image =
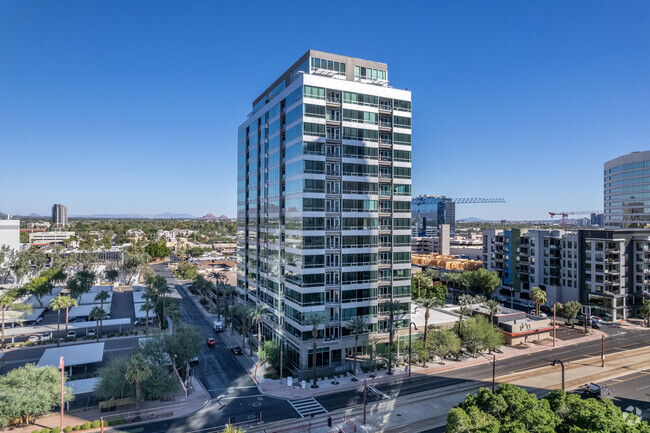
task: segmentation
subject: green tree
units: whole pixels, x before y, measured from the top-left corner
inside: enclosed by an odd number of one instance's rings
[[[225,271],[214,272],[213,275],[215,279],[216,287],[215,293],[216,295],[216,306],[218,319],[221,319],[221,313],[220,298],[224,288],[227,281],[227,276]]]
[[[540,306],[544,304],[547,300],[547,295],[545,291],[539,287],[533,287],[531,291],[530,296],[531,300],[535,303],[535,307],[536,315],[539,316],[540,314]]]
[[[62,296],[61,302],[63,306],[64,309],[65,307],[65,328],[66,334],[68,330],[69,318],[69,312],[70,308],[71,308],[78,305],[77,301],[69,295],[65,296]]]
[[[144,250],[149,256],[155,259],[162,259],[171,255],[172,251],[166,245],[166,241],[163,237],[159,242],[151,242],[147,244]]]
[[[569,301],[563,305],[560,311],[561,315],[567,319],[569,323],[573,325],[573,321],[576,317],[578,313],[581,309],[582,305],[579,301]]]
[[[165,347],[171,359],[175,360],[176,365],[179,370],[183,370],[188,365],[190,361],[198,355],[203,341],[203,336],[198,328],[192,325],[185,323],[181,323],[175,330],[173,335],[164,335]]]
[[[134,390],[131,383],[127,380],[125,375],[128,365],[128,358],[122,356],[110,358],[107,364],[98,371],[99,382],[93,392],[96,397],[101,401],[124,398],[130,397],[134,395]]]
[[[135,277],[139,273],[145,268],[149,268],[148,265],[149,258],[147,254],[143,253],[125,252],[123,256],[122,267],[124,273],[128,283],[131,283]]]
[[[119,273],[117,269],[107,269],[104,274],[105,279],[109,282],[113,283],[118,280]]]
[[[353,374],[357,374],[357,359],[358,343],[360,334],[368,330],[369,324],[365,317],[361,316],[355,316],[348,321],[345,326],[355,337],[355,342],[353,352]]]
[[[252,322],[257,325],[258,364],[259,367],[261,364],[262,332],[262,323],[265,317],[271,316],[271,313],[268,311],[269,307],[268,305],[258,303],[253,305],[249,312]]]
[[[162,315],[159,317],[161,326],[165,320],[166,316],[166,295],[170,293],[170,290],[167,284],[167,281],[165,277],[158,275],[150,277],[147,281],[147,288],[149,292],[154,294],[157,301],[160,297],[162,304]]]
[[[131,358],[126,370],[125,377],[128,382],[135,384],[136,412],[139,408],[141,399],[141,394],[140,383],[151,377],[152,374],[151,369],[147,360],[143,355],[136,353]]]
[[[317,381],[317,376],[316,372],[317,366],[317,341],[319,334],[318,328],[322,325],[326,324],[329,319],[324,312],[312,312],[306,315],[305,324],[312,326],[312,356],[313,378],[312,388],[318,388]]]
[[[89,314],[89,320],[95,320],[97,323],[97,328],[96,337],[98,342],[101,337],[103,322],[107,315],[106,310],[96,306],[92,308]]]
[[[641,313],[646,320],[646,326],[650,328],[650,300],[646,299],[643,303],[640,310]]]
[[[456,354],[460,351],[461,341],[454,331],[450,329],[442,329],[434,332],[430,344],[426,346],[427,350],[440,358],[440,363],[444,365],[444,359],[450,354]]]
[[[225,426],[221,433],[246,433],[246,432],[243,428],[229,424]]]
[[[425,296],[431,286],[433,286],[433,281],[428,276],[421,272],[415,274],[411,277],[412,297],[415,298],[420,298]]]
[[[392,376],[393,352],[394,328],[394,321],[395,315],[403,311],[404,305],[400,302],[392,300],[379,305],[383,308],[383,311],[388,312],[389,316],[389,333],[388,356],[388,367],[387,374]]]
[[[104,290],[99,291],[94,298],[95,302],[99,301],[100,303],[102,310],[104,306],[104,302],[110,298],[110,294],[106,291]]]
[[[67,303],[63,296],[60,294],[53,299],[52,299],[49,306],[51,310],[57,310],[57,347],[61,346],[60,345],[60,310],[66,308]]]
[[[494,324],[494,314],[498,314],[498,313],[501,309],[501,307],[498,301],[494,299],[488,299],[485,305],[488,310],[490,313],[490,323]]]
[[[10,421],[19,417],[24,424],[29,424],[39,417],[49,413],[60,404],[61,380],[61,374],[56,367],[37,367],[33,364],[27,364],[12,370],[0,377],[0,393],[2,404],[0,404],[0,425],[7,426]],[[70,401],[74,399],[74,394],[71,388],[65,387],[64,401]],[[66,382],[68,377],[63,377]]]
[[[489,271],[482,268],[474,271],[467,271],[462,274],[466,280],[463,282],[465,286],[473,291],[473,292],[488,295],[501,285],[501,281],[497,273],[493,271]]]
[[[81,270],[73,277],[68,280],[67,287],[70,292],[73,296],[77,296],[82,295],[89,292],[94,283],[96,276],[93,272],[86,270]]]
[[[32,295],[38,302],[40,307],[43,307],[42,299],[44,296],[51,295],[54,286],[53,282],[49,279],[40,275],[39,277],[32,279],[25,287],[28,293]]]
[[[148,338],[149,332],[149,312],[153,310],[154,309],[154,305],[149,296],[145,294],[144,298],[144,301],[140,307],[140,311],[145,311],[146,316],[145,329],[146,335]]]
[[[430,312],[431,309],[439,307],[443,305],[443,303],[440,299],[436,298],[421,298],[416,301],[421,307],[425,309],[425,320],[424,335],[424,339],[423,343],[425,347],[428,347],[429,326]],[[423,367],[426,367],[426,359],[425,359]]]
[[[232,316],[230,308],[234,301],[233,299],[236,294],[236,290],[235,287],[226,284],[223,288],[223,293],[225,304],[225,308],[224,315],[226,319],[227,324],[229,323],[232,327]]]
[[[180,278],[190,280],[194,280],[198,275],[196,267],[187,262],[181,262],[178,266],[176,270],[177,273]]]
[[[498,340],[497,337],[493,336],[494,333],[501,333],[493,325],[489,323],[487,318],[481,315],[477,315],[469,319],[468,319],[462,329],[462,334],[461,338],[464,344],[472,353],[475,358],[477,353],[477,352],[490,346],[491,350]]]
[[[211,293],[212,289],[212,284],[202,276],[198,274],[194,279],[192,287],[200,296],[202,300],[205,300],[205,297]]]

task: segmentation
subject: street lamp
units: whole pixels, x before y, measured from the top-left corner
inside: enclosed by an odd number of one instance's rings
[[[495,383],[496,363],[496,356],[494,353],[491,360],[485,355],[481,353],[481,355],[485,357],[489,361],[492,366],[492,392],[496,391],[495,390]]]
[[[412,327],[414,328],[413,329],[417,330],[417,326],[414,322],[410,322],[409,331],[409,341],[408,362],[408,377],[412,376],[411,375],[411,356],[412,348],[411,350],[412,344]]]
[[[59,364],[59,368],[61,371],[61,399],[60,406],[61,404],[60,425],[60,431],[63,431],[63,427],[64,407],[64,396],[65,392],[64,387],[64,381],[65,383],[64,376],[65,369],[64,362],[64,357],[62,356],[61,355]]]
[[[565,370],[564,363],[560,360],[555,359],[551,364],[551,366],[556,366],[554,365],[560,364],[562,369],[562,389],[564,392],[565,388]]]

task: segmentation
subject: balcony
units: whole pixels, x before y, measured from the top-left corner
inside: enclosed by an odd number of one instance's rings
[[[392,112],[392,105],[388,103],[380,103],[378,109],[380,110],[378,111]]]
[[[391,128],[392,126],[392,122],[390,121],[380,121],[379,123],[379,127],[382,128]]]
[[[392,141],[388,139],[380,139],[379,141],[379,145],[382,146],[392,146]]]

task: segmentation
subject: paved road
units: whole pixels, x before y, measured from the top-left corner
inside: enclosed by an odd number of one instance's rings
[[[209,390],[212,399],[206,408],[189,417],[176,420],[158,422],[139,427],[121,429],[124,431],[154,433],[171,431],[176,432],[187,432],[224,426],[230,416],[238,422],[253,419],[259,411],[266,422],[299,417],[297,413],[287,401],[261,396],[242,365],[243,357],[234,357],[227,349],[227,334],[217,334],[217,347],[202,349],[197,375]],[[392,398],[472,381],[480,381],[489,386],[492,371],[489,363],[449,371],[433,376],[413,376],[378,385],[377,389]],[[548,365],[554,358],[567,362],[600,355],[601,341],[593,341],[578,345],[559,348],[552,351],[524,355],[501,361],[497,364],[497,375],[505,374]],[[631,330],[609,329],[606,346],[607,354],[647,346],[650,342],[650,332]],[[361,384],[358,389],[317,397],[316,401],[329,412],[363,403]],[[185,320],[198,326],[206,336],[214,335],[208,323],[189,299],[183,289],[179,287],[179,292],[182,297],[181,310]],[[156,273],[167,276],[170,284],[178,284],[163,265],[153,266]],[[375,401],[380,399],[375,393],[368,393],[368,401]]]

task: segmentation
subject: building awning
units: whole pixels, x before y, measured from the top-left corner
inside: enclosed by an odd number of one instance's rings
[[[60,357],[64,356],[64,367],[84,365],[102,362],[104,350],[104,342],[98,343],[82,344],[63,347],[46,349],[36,366],[40,367],[53,366],[59,367],[59,363]]]

